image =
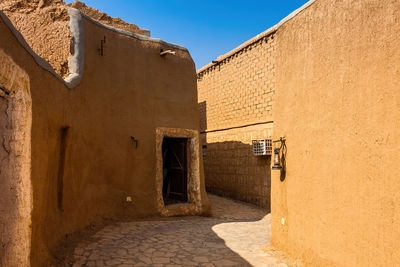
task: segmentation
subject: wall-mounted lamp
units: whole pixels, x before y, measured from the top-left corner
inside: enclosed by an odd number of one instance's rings
[[[274,151],[274,164],[272,168],[274,170],[280,170],[281,172],[281,180],[282,182],[285,178],[286,174],[286,154],[287,152],[286,141],[285,137],[280,137],[280,139],[272,142],[276,143],[280,142],[280,146],[275,148]]]
[[[272,168],[272,169],[277,170],[281,170],[282,168],[280,160],[280,148],[275,148],[274,151],[274,164]]]

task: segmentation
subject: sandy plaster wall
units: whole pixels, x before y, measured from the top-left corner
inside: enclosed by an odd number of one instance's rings
[[[186,49],[146,37],[140,39],[111,28],[107,28],[83,16],[86,35],[85,42],[84,74],[82,82],[71,91],[56,76],[37,65],[33,57],[20,44],[10,29],[0,19],[0,46],[19,66],[23,66],[29,76],[32,95],[32,177],[33,197],[31,253],[31,265],[42,266],[55,255],[55,248],[63,241],[68,241],[69,234],[83,229],[88,225],[101,223],[109,219],[117,219],[126,220],[159,214],[156,197],[155,161],[156,127],[179,128],[198,131],[199,124],[197,108],[196,76],[194,63]],[[202,212],[208,208],[204,184],[200,184],[202,207]],[[103,57],[99,55],[97,48],[104,36],[108,38]],[[160,49],[172,49],[176,51],[175,55],[160,56]],[[200,158],[199,176],[203,178],[202,163]],[[138,139],[138,147],[132,142],[131,135]],[[132,198],[132,202],[126,202],[127,195]],[[63,132],[68,127],[68,134]]]
[[[31,227],[32,193],[30,176],[31,172],[30,158],[31,154],[30,137],[32,112],[29,79],[28,75],[8,56],[0,48],[0,164],[0,266],[14,267],[21,266],[29,266]]]
[[[113,18],[102,12],[94,8],[87,6],[82,2],[78,1],[74,1],[76,2],[70,4],[66,3],[67,6],[80,10],[82,12],[95,20],[100,22],[100,23],[104,24],[133,33],[148,36],[150,36],[150,32],[149,30],[141,29],[136,25],[131,23],[128,23],[119,18]]]
[[[400,66],[400,2],[391,0],[345,1],[318,0],[313,5],[277,30],[278,47],[277,64],[277,91],[274,109],[275,118],[274,133],[276,137],[287,136],[287,176],[285,182],[280,182],[277,171],[272,173],[272,244],[313,266],[400,266],[400,254],[399,250],[400,230],[398,223],[400,219],[400,170],[397,166],[400,155]]]
[[[31,1],[11,0],[3,0],[0,4],[0,8],[12,21],[15,26],[24,36],[27,41],[34,51],[49,62],[57,73],[64,77],[68,76],[68,58],[70,55],[70,46],[72,35],[68,27],[69,19],[68,12],[62,0],[46,1],[35,0]]]
[[[70,29],[70,15],[68,11],[68,6],[78,10],[100,22],[132,33],[145,35],[149,36],[149,31],[140,29],[134,24],[127,23],[118,18],[112,18],[96,9],[89,7],[78,1],[71,4],[65,3],[61,0],[32,0],[28,1],[22,0],[2,0],[0,3],[0,8],[9,18],[18,30],[23,35],[30,47],[39,55],[47,61],[48,61],[57,74],[64,78],[74,72],[71,68],[69,57],[75,52],[74,44],[78,37]]]

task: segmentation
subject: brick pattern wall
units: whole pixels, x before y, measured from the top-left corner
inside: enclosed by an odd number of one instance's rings
[[[204,154],[204,162],[206,185],[208,191],[221,195],[252,203],[266,208],[270,208],[270,156],[254,156],[252,152],[252,140],[270,138],[272,134],[273,117],[272,108],[275,90],[275,45],[274,32],[256,41],[240,51],[224,59],[215,65],[198,73],[198,96],[200,119],[200,125]]]
[[[273,97],[275,90],[275,46],[274,33],[257,41],[241,51],[227,58],[220,63],[198,74],[198,99],[201,104],[199,109],[201,121],[202,130],[208,130],[226,128],[250,124],[256,122],[272,120],[272,109]]]
[[[272,135],[272,124],[267,124],[241,128],[204,134],[203,135],[207,141],[207,148],[203,150],[206,177],[206,183],[207,191],[212,193],[255,204],[269,209],[270,205],[270,168],[271,156],[254,156],[252,150],[252,145],[251,141],[257,139],[264,139]]]

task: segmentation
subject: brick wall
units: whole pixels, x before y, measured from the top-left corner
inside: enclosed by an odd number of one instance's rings
[[[204,161],[207,191],[256,204],[263,207],[270,208],[270,156],[254,156],[252,152],[252,140],[270,138],[272,134],[273,117],[272,107],[275,90],[275,48],[274,31],[260,37],[256,37],[240,47],[217,59],[218,63],[210,64],[198,71],[198,96],[200,119],[200,124],[204,153]]]

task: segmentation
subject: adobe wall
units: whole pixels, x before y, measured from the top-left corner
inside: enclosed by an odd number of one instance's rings
[[[119,18],[113,18],[107,15],[107,14],[96,9],[85,5],[85,3],[75,0],[75,3],[64,3],[65,5],[79,10],[97,21],[104,24],[133,33],[148,36],[150,36],[150,31],[148,30],[139,28],[136,24],[128,23]],[[49,1],[59,1],[57,0],[46,0]]]
[[[156,129],[160,127],[186,129],[198,131],[199,127],[197,107],[196,76],[194,62],[186,49],[153,39],[131,36],[103,26],[84,17],[84,72],[82,82],[71,90],[52,73],[41,68],[27,51],[22,47],[8,27],[0,19],[0,48],[29,75],[32,100],[32,133],[31,137],[32,153],[32,167],[31,176],[33,196],[31,252],[31,265],[42,266],[54,255],[56,247],[72,233],[108,219],[129,219],[159,214],[157,198],[156,169]],[[209,212],[209,204],[205,193],[201,159],[199,165],[201,209],[197,213]],[[100,41],[106,36],[107,41],[103,57],[99,53]],[[177,51],[175,55],[160,56],[160,49]],[[138,142],[138,147],[132,140],[132,135]],[[126,202],[128,195],[133,201]]]
[[[68,76],[69,72],[68,59],[71,55],[73,47],[73,37],[69,28],[69,15],[67,9],[68,6],[78,9],[100,22],[115,27],[134,33],[149,35],[149,31],[140,29],[134,24],[127,23],[118,18],[112,18],[96,9],[87,6],[83,3],[76,0],[73,4],[65,3],[61,0],[32,0],[28,1],[22,0],[2,0],[0,3],[0,9],[6,14],[16,27],[23,35],[26,41],[35,52],[51,64],[55,71],[64,78]]]
[[[252,203],[266,208],[270,207],[270,156],[254,156],[252,150],[252,140],[270,138],[272,134],[273,121],[272,112],[272,106],[275,90],[275,44],[274,31],[268,31],[252,39],[233,51],[217,59],[218,63],[211,63],[198,71],[198,97],[202,143],[205,151],[204,163],[207,191]]]
[[[400,169],[397,162],[400,157],[400,52],[400,2],[389,0],[376,1],[350,0],[339,1],[319,0],[277,30],[277,86],[274,113],[275,118],[274,137],[287,136],[287,176],[284,182],[280,182],[277,171],[272,176],[272,244],[298,258],[303,259],[306,265],[321,266],[400,266],[400,252],[399,248],[400,232],[398,225],[400,218]]]
[[[30,142],[31,120],[32,110],[29,83],[29,77],[15,62],[0,49],[0,160],[0,266],[29,266],[29,254],[31,246],[30,242],[31,232],[29,228],[31,221],[32,199],[32,192],[30,176]]]

